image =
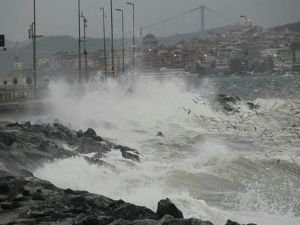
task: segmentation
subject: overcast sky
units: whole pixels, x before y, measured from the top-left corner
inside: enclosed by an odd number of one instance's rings
[[[137,27],[148,25],[199,6],[203,4],[217,12],[217,15],[206,11],[206,27],[209,28],[240,22],[239,15],[246,15],[250,17],[255,25],[260,25],[266,27],[281,25],[290,22],[295,22],[300,21],[300,0],[130,0],[136,3],[136,21]],[[36,0],[37,12],[37,28],[38,34],[42,34],[47,36],[54,35],[64,35],[77,36],[77,0]],[[17,41],[27,40],[27,34],[28,26],[33,20],[32,0],[0,0],[0,33],[4,33],[9,40]],[[199,11],[186,15],[173,21],[143,32],[152,32],[156,34],[171,34],[195,31],[200,30],[200,12]],[[93,37],[97,37],[101,36],[101,20],[99,8],[103,6],[107,8],[107,15],[109,16],[109,0],[81,0],[82,9],[88,20],[88,36]],[[125,4],[127,0],[113,0],[115,8],[124,8],[126,29],[126,34],[130,36],[131,16],[131,8]],[[114,13],[115,31],[119,36],[121,18],[119,12]],[[110,32],[109,17],[107,19],[107,31]]]

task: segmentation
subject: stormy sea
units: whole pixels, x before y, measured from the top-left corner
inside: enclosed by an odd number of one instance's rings
[[[79,157],[59,159],[44,164],[33,171],[34,176],[50,182],[60,188],[86,191],[144,206],[155,211],[158,201],[167,197],[179,208],[188,219],[192,217],[210,221],[216,225],[224,225],[229,218],[242,224],[253,223],[260,225],[300,225],[300,76],[295,75],[243,76],[219,76],[199,77],[195,75],[170,74],[161,75],[149,74],[135,74],[106,80],[99,78],[81,88],[62,82],[52,82],[49,86],[49,97],[45,100],[49,108],[44,113],[37,115],[18,115],[17,120],[40,124],[59,122],[74,130],[94,129],[99,135],[109,141],[139,150],[140,163],[124,159],[119,151],[112,151],[103,156],[103,160],[115,168],[94,165]],[[65,150],[73,151],[72,146],[64,145]],[[94,155],[90,153],[84,156]]]

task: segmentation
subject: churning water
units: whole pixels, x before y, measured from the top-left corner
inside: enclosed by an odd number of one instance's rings
[[[242,223],[256,223],[260,225],[300,225],[300,104],[298,100],[299,94],[300,80],[297,76],[239,77],[214,77],[202,79],[191,76],[186,77],[172,76],[149,76],[143,75],[104,81],[94,81],[86,87],[83,95],[79,95],[75,88],[62,83],[54,83],[50,86],[52,111],[47,116],[42,118],[43,122],[58,120],[76,129],[94,128],[100,135],[117,143],[138,149],[141,154],[141,163],[134,163],[124,160],[119,152],[110,152],[104,160],[115,165],[118,171],[92,165],[80,158],[67,159],[48,164],[34,172],[36,176],[50,181],[59,187],[84,190],[146,206],[155,210],[158,200],[168,197],[184,212],[185,217],[195,217],[212,222],[217,225],[224,225],[227,219],[232,219]],[[237,104],[238,112],[225,114],[216,103],[215,98],[219,93],[239,96],[243,100]],[[251,110],[246,103],[251,100],[261,107]],[[162,132],[164,136],[156,136],[158,132]]]

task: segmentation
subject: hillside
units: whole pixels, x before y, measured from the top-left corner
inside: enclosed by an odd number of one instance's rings
[[[296,22],[294,23],[286,24],[281,26],[275,27],[274,30],[279,31],[285,31],[286,27],[289,31],[293,32],[297,32],[300,33],[300,22]]]

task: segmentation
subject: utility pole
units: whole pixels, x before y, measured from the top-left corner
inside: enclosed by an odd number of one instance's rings
[[[103,22],[102,20],[103,24],[103,42],[104,58],[104,69],[105,79],[107,76],[107,62],[106,47],[106,36],[105,31],[106,33],[105,28],[105,10],[102,6],[102,8],[100,8],[100,12],[101,10],[103,14]]]
[[[86,37],[87,21],[86,17],[82,14],[84,13],[81,13],[81,17],[83,18],[84,26],[84,37],[82,41],[83,41],[84,45],[84,50],[85,66],[85,73],[86,83],[87,83],[89,79],[88,74],[88,69],[87,54],[86,44],[87,40]]]
[[[125,4],[130,5],[131,5],[133,9],[133,41],[132,52],[133,56],[132,57],[132,61],[133,69],[135,69],[135,4],[131,2],[128,2]]]
[[[78,36],[79,34],[78,39],[78,64],[79,80],[78,79],[80,85],[82,82],[81,65],[81,17],[80,19],[81,15],[80,16],[81,9],[80,4],[80,0],[78,0]]]
[[[114,37],[113,22],[113,5],[112,0],[110,0],[111,14],[111,54],[112,70],[113,76],[115,75],[115,71],[114,58]]]
[[[123,9],[117,9],[115,10],[121,12],[122,18],[122,68],[124,74],[125,72],[125,49],[124,34],[124,13]]]

